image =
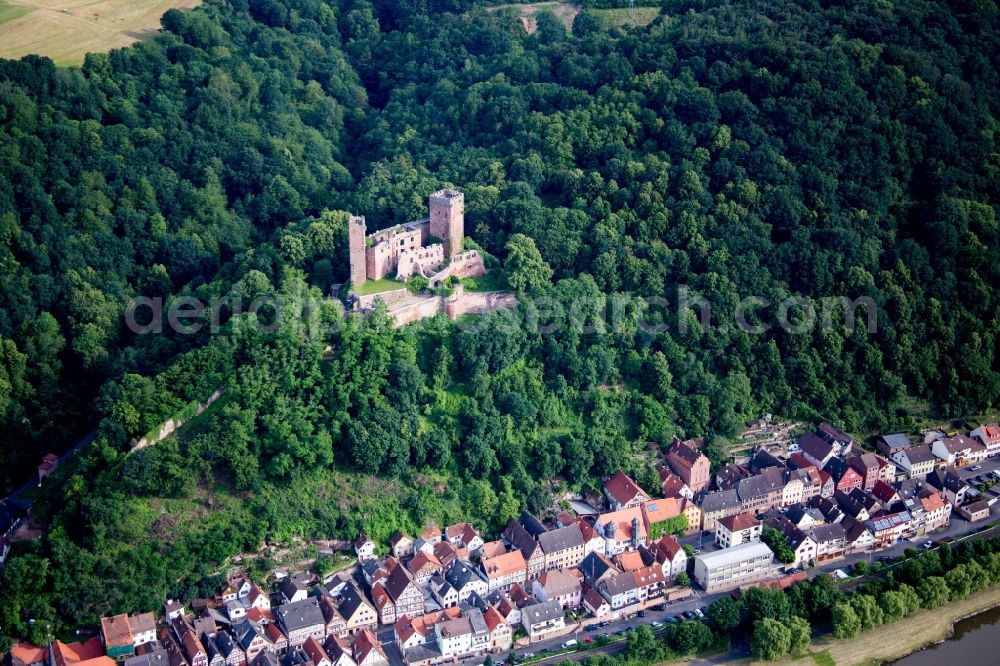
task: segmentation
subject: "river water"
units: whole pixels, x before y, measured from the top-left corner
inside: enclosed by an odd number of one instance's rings
[[[946,641],[893,662],[893,666],[940,666],[951,665],[972,666],[1000,664],[1000,606],[955,623],[954,635]]]

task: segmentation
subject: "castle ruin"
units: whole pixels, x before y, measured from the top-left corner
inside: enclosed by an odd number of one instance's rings
[[[366,235],[365,217],[353,215],[349,221],[349,245],[350,275],[352,287],[356,289],[369,280],[379,280],[390,276],[403,282],[418,274],[427,278],[431,287],[439,286],[447,277],[480,277],[486,272],[482,257],[477,250],[462,252],[464,233],[464,195],[456,190],[444,189],[429,195],[429,218],[410,222]]]

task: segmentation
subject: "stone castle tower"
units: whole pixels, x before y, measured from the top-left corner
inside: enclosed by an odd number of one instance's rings
[[[358,287],[366,282],[367,275],[366,268],[366,231],[365,218],[361,216],[351,216],[348,223],[349,241],[350,280],[354,287]]]
[[[464,193],[450,189],[443,189],[430,195],[429,201],[430,217],[430,235],[441,239],[445,249],[445,257],[450,258],[461,252],[462,243],[464,235]]]

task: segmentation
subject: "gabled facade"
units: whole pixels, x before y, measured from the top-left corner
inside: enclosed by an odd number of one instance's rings
[[[605,554],[614,555],[629,549],[636,549],[647,542],[647,533],[640,506],[600,515],[595,523],[595,530],[604,536],[605,542]]]
[[[545,571],[577,566],[583,559],[586,553],[585,545],[582,531],[578,523],[573,524],[543,533],[538,538],[538,543],[542,550],[544,557],[544,567]]]
[[[544,602],[553,600],[558,602],[563,609],[569,610],[578,608],[582,601],[582,585],[581,576],[577,575],[576,570],[565,568],[546,572],[532,582],[532,593],[540,601]]]
[[[896,463],[898,467],[905,471],[908,478],[923,478],[933,470],[937,459],[928,445],[922,445],[901,449],[892,455],[892,460]]]
[[[527,635],[530,640],[538,640],[546,636],[559,631],[565,627],[565,614],[560,604],[556,601],[549,601],[532,605],[522,609],[522,625]]]
[[[666,535],[649,545],[649,551],[657,562],[661,565],[664,575],[672,579],[682,572],[686,572],[687,564],[687,555],[676,537],[672,535]]]
[[[682,441],[675,436],[666,457],[666,461],[671,470],[681,478],[694,494],[698,494],[708,487],[711,479],[710,472],[710,462],[707,457],[703,455],[689,442]]]
[[[728,548],[759,540],[762,532],[762,523],[750,514],[739,514],[720,519],[716,522],[715,541],[722,548]]]
[[[483,559],[480,565],[488,584],[488,590],[505,590],[518,583],[524,584],[528,579],[528,567],[520,550],[513,550],[492,558]]]
[[[633,479],[619,470],[604,483],[603,489],[610,508],[615,511],[639,505],[651,499],[638,485]]]
[[[984,445],[987,457],[991,457],[1000,455],[1000,424],[995,424],[981,425],[971,432],[969,436],[976,437]]]

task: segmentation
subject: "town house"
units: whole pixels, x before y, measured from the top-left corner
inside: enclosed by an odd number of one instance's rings
[[[575,523],[568,526],[545,532],[538,537],[538,543],[544,555],[544,569],[548,571],[568,567],[575,567],[582,561],[585,555],[585,546],[582,532],[579,524]]]
[[[986,458],[987,454],[986,446],[976,438],[958,435],[939,439],[933,442],[931,449],[935,456],[946,464],[961,467],[977,463]]]
[[[681,478],[695,495],[707,488],[710,482],[710,462],[707,457],[699,453],[697,449],[688,442],[684,442],[675,436],[666,456],[666,461],[671,470]]]
[[[575,569],[564,568],[547,571],[532,582],[532,594],[541,602],[553,600],[558,602],[563,608],[568,610],[578,608],[582,600],[582,593],[581,576],[578,576]]]
[[[720,519],[716,522],[715,541],[722,548],[727,548],[759,540],[762,532],[762,523],[750,514],[738,514]]]
[[[417,553],[406,565],[412,574],[418,585],[422,586],[426,585],[433,575],[442,571],[443,567],[441,563],[435,555],[431,552],[422,551]]]
[[[846,532],[843,525],[836,524],[818,524],[805,531],[816,545],[815,560],[821,562],[841,557],[845,554],[846,544]]]
[[[676,537],[672,535],[665,535],[658,540],[650,544],[648,549],[656,562],[660,564],[663,569],[664,575],[673,578],[687,569],[687,555]]]
[[[414,615],[424,613],[424,596],[420,587],[409,571],[396,561],[384,582],[385,590],[394,605],[395,614],[383,620],[383,624],[392,624],[397,616],[405,614]]]
[[[345,585],[337,602],[337,610],[344,619],[344,630],[347,635],[354,635],[366,629],[372,629],[378,626],[378,617],[376,609],[367,601],[353,581]]]
[[[881,515],[866,521],[867,526],[873,537],[873,548],[878,549],[887,547],[897,542],[911,530],[911,516],[907,510],[895,513]]]
[[[483,559],[480,565],[488,584],[488,590],[491,591],[499,589],[504,590],[517,583],[525,583],[528,579],[528,568],[521,551],[516,549],[492,558]]]
[[[1000,424],[981,425],[971,432],[970,436],[978,438],[985,448],[986,454],[989,457],[1000,455]]]
[[[733,488],[728,490],[709,492],[702,499],[701,507],[703,515],[701,529],[708,531],[714,530],[718,519],[723,517],[740,513],[742,504],[737,489]]]
[[[849,458],[848,462],[852,469],[856,471],[862,478],[862,487],[866,490],[871,490],[880,477],[879,471],[880,465],[878,457],[874,454],[865,452],[860,455],[856,455]]]
[[[603,488],[611,509],[615,511],[636,506],[651,499],[638,485],[634,480],[619,470],[605,482]]]
[[[628,549],[636,549],[647,542],[647,533],[640,506],[600,515],[595,523],[595,529],[605,537],[605,554],[610,555],[615,555]]]
[[[806,431],[795,441],[801,454],[812,464],[821,470],[837,455],[837,448],[836,444],[826,441],[811,431]]]
[[[503,540],[513,549],[519,550],[526,567],[527,577],[534,578],[545,569],[545,555],[535,536],[530,533],[521,522],[511,519],[501,534]]]
[[[892,459],[901,469],[905,471],[908,478],[913,478],[924,477],[933,470],[937,459],[928,445],[923,445],[914,447],[903,448],[892,455]]]
[[[777,468],[767,468],[757,475],[742,480],[738,483],[737,490],[740,501],[741,512],[749,512],[757,514],[765,512],[780,505],[784,486],[783,471]]]
[[[961,506],[965,501],[967,492],[970,486],[960,477],[956,468],[952,467],[946,467],[935,470],[926,476],[926,481],[927,485],[943,495],[945,499],[954,506]]]
[[[522,625],[529,639],[533,641],[540,639],[547,635],[565,628],[565,614],[560,604],[555,600],[535,604],[522,609]]]
[[[304,600],[279,606],[276,613],[278,623],[288,639],[289,646],[293,648],[299,648],[309,636],[324,641],[326,632],[326,624],[318,600],[314,596]]]

